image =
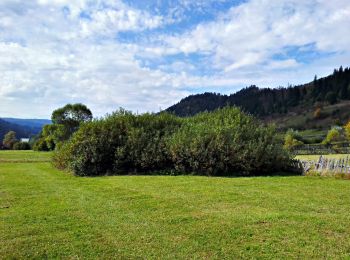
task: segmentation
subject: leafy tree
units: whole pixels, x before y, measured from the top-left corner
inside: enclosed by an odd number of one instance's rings
[[[44,126],[33,147],[36,150],[46,151],[53,150],[58,146],[69,139],[74,132],[78,130],[79,127],[82,123],[87,122],[92,120],[92,112],[84,105],[79,103],[77,104],[68,104],[65,106],[54,111],[53,111],[51,119],[53,124],[47,125]]]
[[[14,131],[10,131],[4,136],[3,143],[4,147],[8,149],[13,149],[14,144],[18,141],[16,137],[16,133]]]
[[[325,139],[322,143],[325,144],[329,144],[333,142],[340,141],[341,139],[341,133],[339,129],[340,128],[335,127],[330,130],[329,130]]]
[[[58,133],[60,139],[65,140],[69,139],[69,138],[78,128],[80,124],[84,122],[91,121],[93,117],[91,111],[84,105],[80,103],[75,104],[68,104],[61,108],[57,109],[53,111],[51,119],[54,125],[62,125],[63,128],[56,129],[60,131],[59,135]]]
[[[284,141],[284,148],[290,151],[291,151],[300,146],[304,144],[301,137],[298,132],[291,129],[289,130],[288,130],[285,136]]]

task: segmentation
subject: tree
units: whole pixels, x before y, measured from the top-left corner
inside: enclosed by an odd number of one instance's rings
[[[4,136],[3,143],[4,147],[8,149],[13,149],[14,144],[18,141],[16,137],[16,133],[14,131],[10,131]]]
[[[80,124],[84,122],[91,121],[93,117],[91,111],[84,105],[80,103],[75,104],[68,104],[61,108],[57,109],[53,111],[51,119],[54,125],[62,125],[64,129],[60,129],[62,135],[61,138],[66,141],[79,127]]]
[[[345,132],[348,140],[350,140],[350,121],[348,121],[348,122],[344,127]]]
[[[325,139],[322,143],[325,144],[329,144],[333,142],[340,141],[341,137],[341,133],[339,129],[336,127],[335,127],[330,130],[329,130]]]
[[[58,147],[57,146],[62,144],[70,138],[74,132],[76,132],[81,124],[81,123],[93,120],[92,119],[92,114],[90,110],[83,104],[78,103],[76,104],[67,104],[66,106],[57,109],[53,111],[51,119],[53,124],[45,125],[33,144],[33,150],[45,151],[54,150]]]
[[[300,146],[304,144],[301,139],[302,139],[300,135],[297,131],[292,130],[294,129],[289,129],[291,130],[288,130],[285,136],[284,141],[284,148],[287,150],[291,151]]]

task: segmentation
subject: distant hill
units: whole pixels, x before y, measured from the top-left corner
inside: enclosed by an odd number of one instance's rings
[[[51,120],[45,119],[28,119],[10,118],[0,118],[8,122],[13,123],[15,124],[24,126],[41,128],[45,125],[47,124],[51,124]]]
[[[277,122],[281,128],[288,127],[293,127],[303,129],[311,127],[326,128],[331,124],[341,124],[350,119],[350,82],[350,68],[340,68],[334,70],[333,74],[323,78],[318,79],[315,77],[314,81],[301,85],[284,88],[259,88],[256,86],[250,86],[230,95],[224,95],[216,93],[206,93],[189,96],[165,110],[180,116],[190,116],[205,111],[212,111],[221,107],[227,106],[237,106],[246,112],[254,115],[264,120]],[[289,122],[288,118],[299,116],[298,122]],[[319,115],[315,115],[317,107],[321,109]]]
[[[0,118],[0,141],[2,140],[4,135],[9,131],[15,131],[16,133],[17,138],[25,138],[38,134],[41,130],[43,126],[47,124],[51,124],[51,120],[41,119],[29,119],[7,118]]]

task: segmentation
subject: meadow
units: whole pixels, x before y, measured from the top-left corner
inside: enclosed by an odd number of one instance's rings
[[[320,155],[297,155],[294,159],[303,160],[318,161],[320,157]],[[328,154],[326,155],[322,155],[322,157],[329,159],[345,159],[349,156],[350,156],[349,154]]]
[[[253,258],[267,259],[296,258],[346,258],[350,256],[350,182],[338,179],[300,176],[284,177],[215,178],[195,176],[127,176],[77,177],[52,167],[49,153],[0,151],[0,258],[118,258],[175,259],[192,258],[196,259]]]

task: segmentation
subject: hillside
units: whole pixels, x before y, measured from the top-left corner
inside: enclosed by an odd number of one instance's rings
[[[11,130],[16,132],[17,139],[18,138],[25,138],[38,134],[41,130],[43,125],[51,123],[51,121],[49,120],[35,119],[28,119],[6,118],[0,118],[0,141],[2,141],[4,135]]]
[[[350,68],[340,68],[334,70],[333,74],[323,78],[318,79],[315,77],[314,81],[301,85],[285,88],[259,88],[256,86],[250,86],[230,95],[225,95],[214,93],[208,93],[193,95],[185,98],[178,103],[165,110],[180,116],[190,116],[203,111],[211,111],[224,106],[237,106],[241,108],[246,112],[250,113],[264,120],[271,122],[277,122],[281,128],[292,127],[303,129],[310,128],[325,128],[335,123],[342,124],[350,119],[348,113],[350,106]],[[319,112],[315,116],[315,112],[319,108]]]
[[[51,120],[45,119],[29,119],[11,118],[0,118],[8,122],[19,125],[24,126],[32,127],[35,128],[39,128],[41,129],[44,125],[49,124],[51,124]]]

